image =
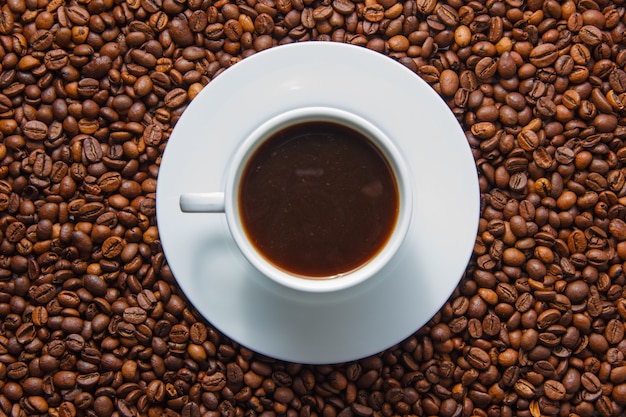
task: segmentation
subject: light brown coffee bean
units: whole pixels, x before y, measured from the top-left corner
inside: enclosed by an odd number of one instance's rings
[[[531,50],[529,57],[529,61],[538,68],[542,68],[547,67],[551,65],[557,60],[558,56],[558,52],[556,46],[552,44],[546,43],[537,46]]]
[[[599,45],[602,41],[602,31],[595,26],[591,25],[586,25],[581,28],[579,32],[579,36],[583,43],[592,47]]]
[[[532,383],[527,380],[521,378],[515,382],[514,387],[515,391],[520,397],[528,399],[532,398],[536,392],[536,387]]]
[[[556,401],[560,401],[566,396],[566,392],[565,388],[562,383],[556,380],[551,379],[544,382],[544,392],[547,397],[552,400]]]
[[[481,371],[485,370],[491,365],[491,361],[489,356],[484,350],[477,348],[472,347],[468,351],[466,355],[466,359],[472,366]]]

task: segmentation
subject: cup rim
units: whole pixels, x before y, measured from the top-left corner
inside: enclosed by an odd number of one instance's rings
[[[309,292],[328,292],[344,290],[357,285],[377,274],[393,257],[405,239],[411,220],[413,193],[412,181],[408,166],[403,156],[389,137],[375,125],[354,113],[339,108],[320,106],[312,106],[287,110],[272,117],[253,130],[240,145],[230,163],[225,184],[225,213],[229,229],[238,247],[246,259],[264,275],[278,284],[295,290]],[[347,126],[366,136],[383,154],[391,167],[395,177],[399,197],[398,212],[393,230],[383,247],[370,259],[355,269],[329,277],[315,278],[294,274],[278,267],[261,254],[250,242],[241,222],[238,207],[238,186],[247,161],[261,144],[275,133],[290,125],[314,121],[333,122]]]

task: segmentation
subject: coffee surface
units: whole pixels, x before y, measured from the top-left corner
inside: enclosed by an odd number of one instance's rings
[[[398,192],[393,171],[382,153],[366,138],[352,129],[331,122],[308,122],[290,126],[274,134],[259,147],[248,162],[243,175],[239,195],[242,221],[247,234],[260,253],[278,267],[292,273],[312,278],[333,276],[356,269],[377,254],[388,240],[395,224],[398,208]]]

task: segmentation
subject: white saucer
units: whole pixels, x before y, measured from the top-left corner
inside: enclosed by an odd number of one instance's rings
[[[242,60],[207,85],[188,107],[173,131],[162,159],[157,188],[157,222],[166,258],[182,290],[195,307],[212,325],[237,342],[264,355],[287,361],[313,364],[346,362],[375,354],[402,341],[423,326],[442,306],[454,290],[466,267],[473,249],[479,217],[479,190],[475,164],[463,131],[447,106],[431,87],[404,66],[385,56],[360,47],[337,43],[308,42],[272,48]],[[337,293],[302,293],[284,288],[254,270],[239,251],[231,237],[223,214],[181,213],[178,196],[184,192],[213,192],[222,190],[227,161],[247,135],[261,123],[286,110],[306,106],[327,106],[348,110],[374,123],[392,138],[409,163],[414,179],[414,216],[406,239],[393,261],[376,276],[355,288]]]

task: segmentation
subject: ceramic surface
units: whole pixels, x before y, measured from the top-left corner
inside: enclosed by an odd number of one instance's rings
[[[346,362],[374,354],[400,342],[424,325],[442,306],[458,284],[472,252],[479,218],[479,187],[474,161],[462,129],[445,103],[424,81],[402,65],[385,56],[360,47],[337,43],[307,42],[276,47],[251,56],[234,65],[206,86],[188,107],[173,131],[163,156],[157,186],[157,222],[165,255],[179,285],[192,304],[213,325],[230,338],[259,353],[282,360],[313,364]],[[229,232],[225,216],[219,213],[183,213],[179,206],[180,193],[211,192],[223,189],[228,162],[244,139],[263,122],[290,109],[308,106],[329,106],[352,112],[371,122],[392,138],[409,165],[414,183],[413,217],[406,239],[392,261],[374,277],[351,289],[328,293],[306,293],[280,286],[254,269],[241,254]]]

